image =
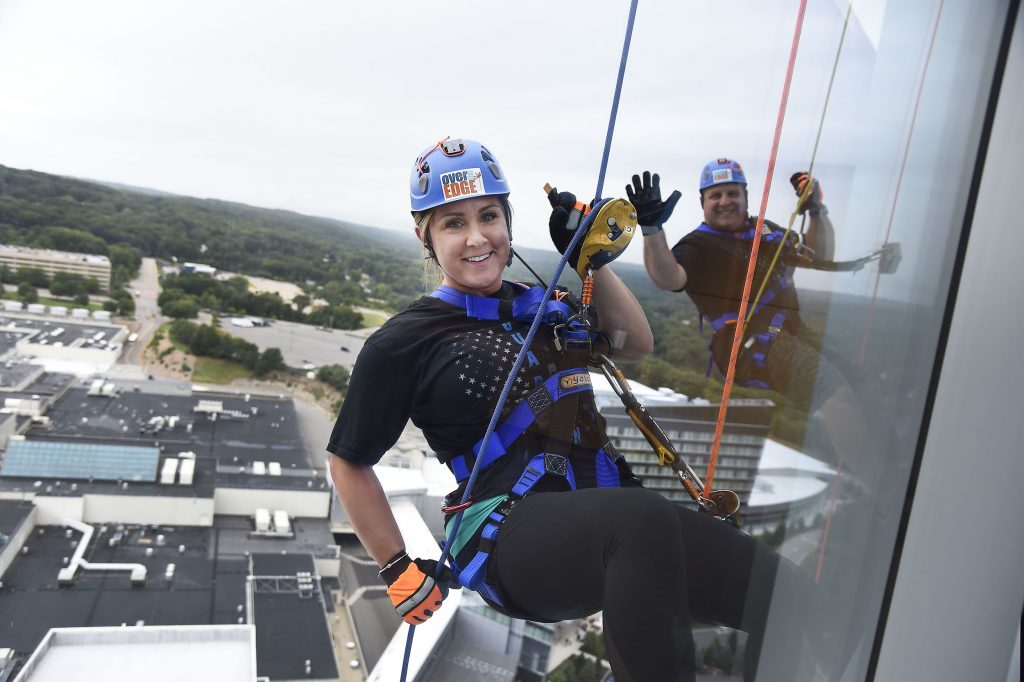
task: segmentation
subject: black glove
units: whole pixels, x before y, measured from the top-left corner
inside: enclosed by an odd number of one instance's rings
[[[652,176],[649,171],[644,171],[642,179],[639,175],[632,175],[632,186],[626,185],[626,193],[629,200],[636,209],[638,222],[644,235],[648,236],[662,230],[663,224],[669,219],[676,204],[681,197],[681,193],[677,190],[673,191],[666,201],[662,201],[660,187],[660,176],[656,173]]]
[[[881,274],[894,274],[896,271],[902,259],[902,252],[900,243],[891,242],[883,245],[879,252],[879,270]]]
[[[806,171],[800,171],[791,176],[790,181],[798,197],[803,196],[808,180],[812,182],[813,186],[806,198],[804,202],[798,205],[797,210],[798,214],[808,213],[812,216],[817,216],[825,208],[823,204],[823,192],[819,182],[815,179]]]
[[[548,200],[552,207],[552,211],[549,220],[549,229],[552,241],[559,253],[564,254],[582,220],[584,213],[589,207],[577,201],[576,196],[569,192],[558,192],[557,188],[552,188],[548,194]],[[578,258],[582,242],[581,238],[569,260],[572,267]]]
[[[441,605],[448,593],[449,588],[462,588],[451,568],[443,566],[439,578],[434,578],[438,565],[438,561],[421,559],[411,560],[405,552],[401,552],[390,560],[380,572],[381,577],[388,583],[387,592],[393,603],[396,612],[408,623],[415,625],[425,622]]]

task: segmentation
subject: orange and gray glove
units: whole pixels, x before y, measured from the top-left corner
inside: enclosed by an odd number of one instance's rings
[[[800,214],[807,213],[812,216],[817,216],[824,210],[827,212],[823,203],[823,192],[819,182],[815,179],[806,171],[800,171],[791,176],[790,181],[795,190],[796,194],[798,198],[802,197],[809,181],[814,183],[806,198],[803,202],[798,204],[797,211]]]
[[[438,562],[433,560],[412,559],[403,551],[391,559],[379,573],[388,585],[387,591],[396,611],[403,620],[412,625],[422,624],[438,610],[447,596],[449,588],[461,588],[456,576],[447,566],[443,566],[439,577],[436,581],[434,576],[437,571]]]

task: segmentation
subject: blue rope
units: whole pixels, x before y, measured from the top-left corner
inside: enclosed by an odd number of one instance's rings
[[[508,377],[496,404],[459,504],[464,504],[469,500],[485,455],[489,442],[517,375],[520,370],[545,313],[546,304],[549,300],[570,256],[583,236],[584,230],[577,229],[554,271],[525,339],[510,371]],[[604,181],[628,53],[638,0],[632,0],[607,134],[602,158],[594,204],[600,199]],[[451,546],[461,524],[465,509],[461,509],[456,514],[435,573],[435,580],[439,579],[444,566],[449,557]],[[406,682],[415,627],[410,625],[406,645],[400,680]]]
[[[616,121],[617,113],[631,39],[632,32],[637,8],[638,0],[632,0],[627,24],[626,33],[622,50],[616,84],[603,153],[594,200],[594,205],[602,196],[603,188],[610,151],[613,133]]]

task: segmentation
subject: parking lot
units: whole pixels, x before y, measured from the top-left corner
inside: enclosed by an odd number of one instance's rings
[[[260,327],[240,327],[232,325],[229,316],[221,319],[221,330],[255,344],[262,349],[276,347],[280,349],[287,365],[298,368],[302,368],[311,365],[318,368],[326,364],[340,364],[351,370],[365,338],[372,330],[349,331],[321,329],[310,325],[281,321],[272,321],[270,326]]]

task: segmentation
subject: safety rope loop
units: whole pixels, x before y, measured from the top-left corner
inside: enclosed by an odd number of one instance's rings
[[[638,2],[638,0],[632,0],[629,14],[624,42],[621,55],[620,62],[603,152],[594,199],[590,204],[595,206],[602,196],[603,188],[617,113],[631,39]]]
[[[806,8],[807,0],[801,0],[785,79],[759,212],[751,247],[751,251],[730,354],[727,370],[706,477],[705,494],[711,492],[721,442],[728,402],[734,380],[736,363],[744,331],[746,314],[757,261],[757,256],[772,179],[774,171],[795,63]]]

